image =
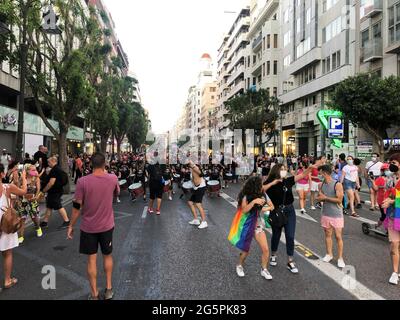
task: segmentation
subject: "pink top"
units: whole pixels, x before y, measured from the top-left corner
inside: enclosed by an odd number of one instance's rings
[[[298,181],[297,183],[303,185],[309,184],[309,180],[310,181],[308,176]],[[304,169],[300,169],[297,171],[297,175],[298,175],[302,174],[305,170]]]
[[[82,201],[82,221],[80,227],[81,230],[87,233],[99,233],[111,230],[114,226],[114,220],[113,201],[114,193],[119,193],[119,186],[118,179],[115,175],[109,174],[98,176],[91,174],[78,180],[75,193],[75,200]]]

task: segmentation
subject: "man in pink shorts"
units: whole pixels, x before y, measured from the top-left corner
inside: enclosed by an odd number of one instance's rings
[[[338,259],[337,264],[339,268],[344,268],[345,264],[343,258],[343,244],[342,233],[344,226],[344,221],[342,203],[344,195],[343,185],[332,178],[332,168],[328,165],[319,166],[319,172],[324,179],[319,194],[317,201],[323,203],[321,223],[325,233],[325,238],[327,253],[323,260],[325,262],[330,262],[333,258],[333,249],[332,251],[333,244],[332,239],[333,233],[335,233],[338,249]]]

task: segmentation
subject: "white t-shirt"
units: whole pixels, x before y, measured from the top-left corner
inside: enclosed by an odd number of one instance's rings
[[[380,176],[381,174],[381,168],[383,164],[382,162],[378,162],[374,163],[373,161],[370,161],[366,164],[367,174],[369,174],[369,172],[373,172],[374,176]]]
[[[351,165],[346,165],[343,169],[342,171],[345,176],[345,180],[346,179],[353,182],[357,182],[358,180],[358,167],[354,165],[350,166]]]

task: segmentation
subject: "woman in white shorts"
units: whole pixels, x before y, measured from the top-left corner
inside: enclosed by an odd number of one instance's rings
[[[299,197],[299,200],[301,212],[303,214],[307,213],[306,212],[305,208],[306,204],[307,194],[309,193],[310,189],[311,180],[310,176],[307,176],[307,177],[300,180],[296,183],[296,191]],[[299,168],[296,175],[300,175],[301,174],[307,169],[306,166],[308,166],[304,163],[300,162],[299,164]]]
[[[4,289],[8,289],[12,287],[17,284],[18,280],[12,277],[12,265],[13,261],[12,250],[19,245],[18,240],[18,233],[11,234],[7,234],[0,231],[0,250],[2,254],[3,259],[4,279]],[[2,184],[2,180],[5,176],[4,167],[1,163],[0,166],[0,209],[7,209],[11,201],[11,195],[13,194],[18,196],[22,196],[26,194],[27,190],[26,172],[23,169],[21,176],[22,185],[20,189],[15,184]],[[0,210],[0,221],[4,213],[3,210]]]

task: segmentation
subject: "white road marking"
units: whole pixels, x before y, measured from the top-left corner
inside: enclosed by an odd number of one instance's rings
[[[148,216],[147,215],[148,206],[145,206],[143,210],[142,217],[142,219],[144,219]]]
[[[307,258],[300,254],[299,256],[319,270],[321,272],[334,281],[345,290],[360,300],[385,300],[383,297],[376,293],[359,282],[356,279],[352,278],[353,285],[347,287],[344,283],[348,277],[343,271],[333,265],[329,263],[324,263],[319,256],[314,253],[320,260],[312,260]],[[237,201],[233,202],[231,197],[221,192],[221,197],[226,200],[234,206],[237,207]],[[312,251],[297,241],[295,241],[295,245],[299,245],[303,247],[312,252]],[[285,240],[282,236],[281,242],[286,244]],[[272,233],[270,230],[266,230],[271,234]]]
[[[313,218],[309,215],[305,213],[303,214],[299,211],[301,210],[296,209],[295,212],[296,210],[296,216],[298,217],[302,217],[300,218],[304,219],[317,223],[319,222]]]
[[[354,220],[357,220],[363,223],[373,224],[371,225],[373,225],[377,223],[377,221],[374,221],[366,218],[360,217],[354,217],[350,216],[348,217]]]

